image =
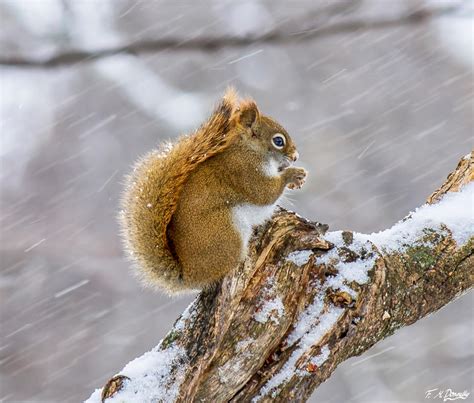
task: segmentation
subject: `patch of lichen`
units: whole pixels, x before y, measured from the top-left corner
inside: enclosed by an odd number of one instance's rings
[[[423,236],[412,245],[408,245],[405,253],[407,258],[406,264],[413,269],[420,269],[420,274],[435,267],[438,263],[440,258],[444,254],[446,246],[452,243],[449,230],[444,226],[440,229],[425,228],[423,231]]]
[[[412,247],[407,249],[407,254],[411,262],[418,267],[425,270],[434,267],[437,261],[437,258],[433,250],[433,247],[422,245]]]
[[[473,254],[474,254],[474,236],[472,236],[467,242],[465,245],[463,245],[460,251],[461,252],[460,255],[462,259]]]
[[[466,262],[472,261],[474,238],[470,239],[465,245],[459,247],[449,234],[443,229],[439,231],[429,229],[424,231],[424,236],[411,246],[407,248],[403,254],[393,254],[384,258],[391,270],[387,272],[387,285],[389,284],[390,290],[387,294],[388,300],[386,305],[391,316],[385,327],[383,336],[386,337],[398,328],[408,325],[445,304],[459,289],[468,287],[468,283],[472,285],[472,279],[466,270],[458,270],[460,264],[471,264]]]
[[[166,349],[172,344],[181,336],[181,332],[175,331],[176,330],[171,330],[168,334],[163,340],[161,344],[161,346],[164,348],[162,349]]]

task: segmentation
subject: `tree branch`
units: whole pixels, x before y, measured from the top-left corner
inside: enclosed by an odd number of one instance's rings
[[[428,203],[386,231],[370,235],[365,235],[347,231],[327,232],[327,226],[310,222],[291,212],[281,210],[275,214],[272,221],[258,231],[251,244],[248,258],[235,274],[226,278],[216,288],[201,293],[175,324],[173,329],[155,349],[129,364],[101,390],[96,391],[87,402],[113,401],[246,402],[253,401],[272,402],[305,401],[319,384],[329,377],[340,362],[363,352],[401,327],[409,325],[442,307],[473,286],[474,250],[474,218],[469,214],[474,192],[474,152],[465,157],[443,185],[428,199]]]
[[[417,24],[446,15],[454,15],[460,11],[460,6],[458,5],[419,9],[393,17],[386,17],[375,19],[351,19],[334,22],[319,22],[308,26],[306,15],[304,21],[297,22],[295,26],[301,27],[297,31],[287,32],[276,29],[260,35],[239,37],[225,35],[208,37],[201,35],[187,38],[177,37],[165,37],[153,39],[142,39],[119,46],[94,51],[74,49],[55,54],[43,59],[29,59],[22,56],[8,56],[0,57],[0,65],[9,66],[37,68],[59,67],[83,62],[87,62],[110,56],[122,54],[130,54],[134,55],[154,53],[162,51],[174,51],[199,50],[209,52],[228,47],[243,47],[251,45],[268,44],[283,44],[313,40],[314,39],[343,33],[385,29],[404,25]]]

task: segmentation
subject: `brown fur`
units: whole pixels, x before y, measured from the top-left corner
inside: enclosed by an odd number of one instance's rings
[[[240,236],[232,221],[232,208],[245,203],[268,205],[275,202],[288,184],[301,185],[304,178],[304,170],[289,167],[276,177],[267,177],[261,169],[270,154],[280,159],[295,154],[296,150],[289,136],[283,128],[271,119],[260,114],[254,100],[238,101],[236,93],[228,89],[223,99],[209,119],[192,135],[183,137],[169,150],[154,150],[139,161],[128,179],[122,203],[123,210],[121,218],[123,239],[139,274],[145,284],[156,286],[172,293],[192,288],[202,288],[218,280],[238,265],[244,253]],[[269,141],[275,132],[284,133],[288,140],[284,150],[276,152]]]

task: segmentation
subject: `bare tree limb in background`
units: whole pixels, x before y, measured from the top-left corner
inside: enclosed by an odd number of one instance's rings
[[[101,390],[94,392],[88,402],[113,401],[245,402],[254,401],[272,402],[305,401],[318,386],[331,375],[339,363],[351,357],[359,355],[400,328],[411,324],[442,307],[471,288],[474,282],[474,218],[471,213],[474,188],[474,152],[462,159],[443,185],[428,198],[428,203],[386,231],[370,235],[365,235],[347,231],[327,232],[327,226],[308,221],[291,212],[280,210],[266,227],[259,230],[250,245],[249,256],[236,273],[211,290],[201,293],[175,324],[173,329],[154,350],[131,362]]]
[[[121,54],[146,54],[164,51],[175,51],[192,50],[213,51],[227,47],[241,47],[258,44],[281,44],[306,41],[342,33],[384,29],[403,25],[418,24],[438,17],[457,14],[461,10],[459,4],[449,6],[421,8],[393,17],[382,17],[370,19],[354,18],[340,21],[328,19],[314,23],[308,24],[308,16],[304,15],[304,20],[294,24],[299,29],[285,32],[279,29],[275,29],[261,35],[240,37],[223,35],[214,37],[208,37],[200,35],[188,38],[174,37],[164,37],[153,39],[143,39],[119,46],[96,51],[80,50],[69,50],[41,59],[29,59],[22,56],[0,56],[0,65],[23,67],[55,67],[91,61],[105,57]],[[333,10],[334,13],[341,13],[341,5]],[[314,20],[318,15],[312,15]]]

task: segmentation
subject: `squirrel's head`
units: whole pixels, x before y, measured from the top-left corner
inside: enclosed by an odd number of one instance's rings
[[[296,161],[299,155],[295,145],[287,131],[279,124],[271,118],[260,114],[256,104],[253,100],[240,102],[237,117],[240,126],[243,130],[243,135],[248,146],[254,151],[266,157],[269,163],[274,164],[278,171],[281,171]]]

